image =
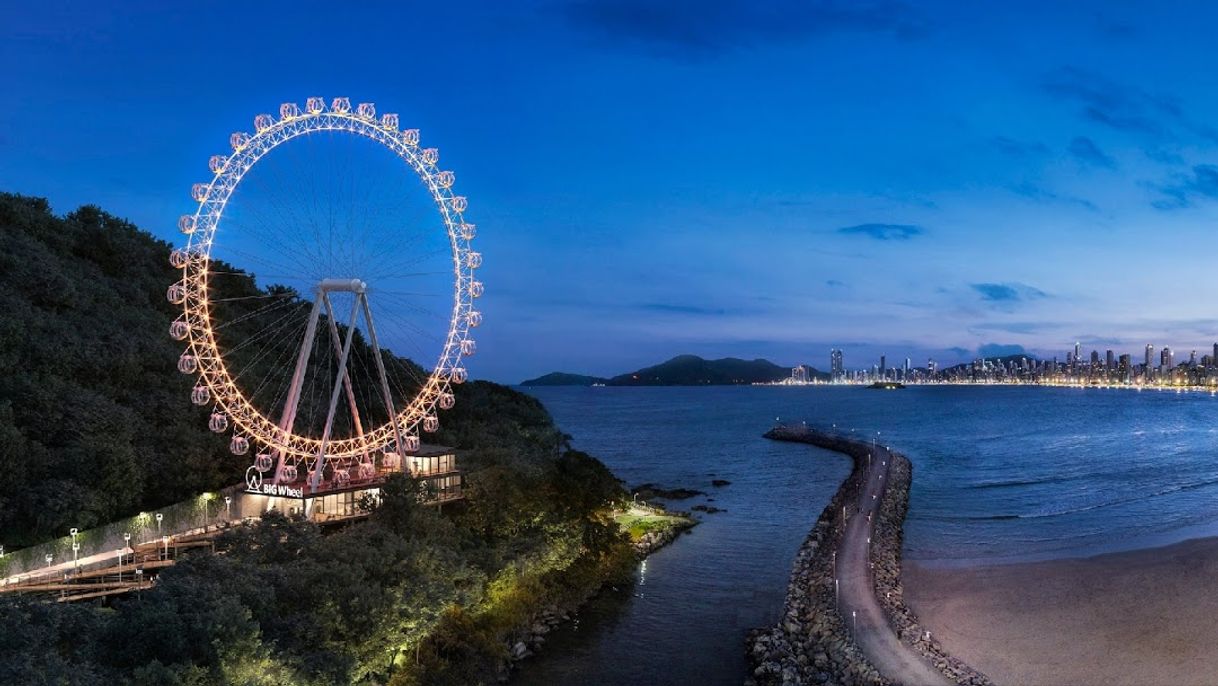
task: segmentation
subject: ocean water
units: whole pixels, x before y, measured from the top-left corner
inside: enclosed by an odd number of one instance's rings
[[[1058,558],[1161,545],[1197,536],[1218,534],[1218,398],[1207,393],[991,386],[932,386],[883,391],[854,387],[551,388],[524,389],[541,399],[577,447],[598,456],[631,487],[646,482],[705,490],[707,495],[674,504],[681,509],[704,502],[727,511],[709,515],[689,534],[640,565],[637,585],[604,594],[581,614],[578,624],[550,634],[545,651],[524,663],[515,680],[519,684],[739,684],[745,674],[743,639],[748,628],[770,624],[779,616],[793,554],[849,468],[846,458],[808,446],[773,443],[759,436],[777,420],[807,422],[877,440],[907,454],[915,465],[904,556],[930,564],[955,565]],[[732,481],[721,489],[709,485],[716,478]]]

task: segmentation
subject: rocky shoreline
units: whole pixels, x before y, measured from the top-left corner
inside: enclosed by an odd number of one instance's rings
[[[886,614],[889,624],[905,644],[912,646],[949,679],[964,686],[993,686],[988,677],[947,653],[931,634],[918,624],[917,618],[904,602],[904,591],[901,579],[901,552],[903,544],[903,523],[908,510],[910,485],[912,481],[912,465],[904,455],[893,452],[894,461],[890,471],[890,479],[872,537],[871,557],[875,594]]]
[[[836,608],[832,557],[844,530],[843,507],[856,498],[864,484],[868,444],[805,428],[776,427],[765,434],[768,439],[808,443],[852,457],[853,469],[824,510],[798,552],[793,567],[782,618],[776,626],[751,632],[746,642],[747,654],[753,668],[746,685],[839,684],[845,686],[884,686],[894,683],[883,675],[868,661],[852,638]],[[906,457],[893,453],[894,462],[870,549],[871,561],[875,566],[874,590],[891,626],[904,643],[912,646],[953,682],[973,686],[990,685],[988,678],[947,654],[918,624],[915,615],[904,605],[900,569],[903,522],[907,511],[912,468]]]
[[[509,680],[511,672],[517,663],[530,657],[540,650],[546,640],[546,635],[564,623],[577,619],[579,609],[603,590],[604,586],[591,589],[574,602],[562,605],[552,604],[540,610],[530,621],[523,623],[505,643],[507,650],[507,660],[499,678],[501,682]],[[663,529],[646,533],[632,543],[635,556],[641,560],[672,542],[696,525],[697,521],[682,512],[671,512],[663,509],[644,506],[659,513],[684,517],[684,521],[679,521]]]

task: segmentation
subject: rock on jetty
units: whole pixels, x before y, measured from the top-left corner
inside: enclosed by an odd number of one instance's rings
[[[869,444],[806,428],[777,426],[764,436],[774,440],[804,442],[848,455],[853,461],[853,469],[820,516],[795,558],[782,618],[776,626],[751,632],[745,646],[753,668],[746,685],[840,684],[846,686],[883,686],[895,683],[880,673],[865,657],[836,609],[832,554],[838,547],[844,528],[843,507],[855,501],[866,482],[866,460]],[[989,686],[989,679],[944,652],[917,623],[915,615],[904,605],[900,577],[900,562],[903,522],[907,510],[912,468],[906,457],[892,452],[893,462],[870,549],[871,560],[875,565],[874,590],[895,633],[953,682],[970,686]]]

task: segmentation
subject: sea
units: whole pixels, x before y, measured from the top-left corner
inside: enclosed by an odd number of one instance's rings
[[[1208,392],[980,385],[976,386],[913,386],[893,391],[850,386],[560,387],[520,389],[540,399],[577,448],[601,458],[630,489],[644,483],[699,490],[705,494],[670,504],[680,510],[704,503],[724,511],[698,515],[701,524],[639,565],[634,584],[605,590],[571,622],[551,633],[542,652],[522,663],[512,682],[527,685],[666,684],[741,684],[747,673],[743,642],[749,629],[771,624],[779,618],[794,553],[850,468],[846,457],[806,445],[770,442],[761,435],[777,422],[802,422],[886,445],[909,456],[914,466],[904,557],[926,565],[961,566],[1063,558],[1158,546],[1218,533],[1218,398]]]

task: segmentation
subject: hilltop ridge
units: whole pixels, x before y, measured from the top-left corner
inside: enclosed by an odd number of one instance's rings
[[[777,381],[791,377],[792,367],[781,366],[764,359],[746,360],[732,357],[709,360],[693,354],[682,354],[658,364],[608,378],[557,372],[521,382],[522,386],[578,385],[589,386],[600,382],[610,386],[691,386],[714,385],[744,385]],[[828,375],[804,364],[809,371],[810,378],[828,379]]]

